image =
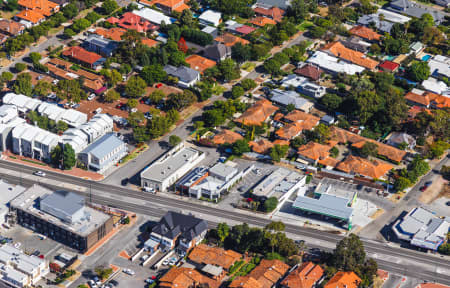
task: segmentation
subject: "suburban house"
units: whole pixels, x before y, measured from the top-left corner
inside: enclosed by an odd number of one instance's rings
[[[237,141],[238,140],[242,140],[243,138],[243,136],[238,133],[227,129],[223,129],[213,137],[212,142],[216,145],[221,145],[226,143],[231,144]]]
[[[264,139],[259,139],[261,140],[253,141],[249,141],[249,143],[248,143],[251,149],[256,153],[263,154],[269,154],[274,145],[274,143],[268,140]]]
[[[413,149],[416,145],[416,141],[414,137],[404,132],[393,132],[390,136],[387,141],[387,144],[396,147],[404,143],[408,149]]]
[[[113,17],[108,18],[106,21],[112,24],[117,24],[118,26],[123,28],[127,30],[134,30],[138,32],[144,33],[148,31],[153,31],[157,29],[158,27],[153,24],[149,21],[131,12],[125,12],[120,19]]]
[[[361,279],[353,272],[344,272],[340,271],[335,274],[324,286],[324,288],[334,288],[339,287],[354,288],[358,288],[360,283],[361,283]]]
[[[304,111],[294,110],[285,116],[284,119],[288,123],[276,131],[275,134],[277,138],[285,140],[290,140],[301,134],[303,130],[310,130],[314,128],[318,124],[320,119],[317,117],[308,113],[302,112]]]
[[[336,167],[336,169],[347,173],[354,174],[358,174],[370,178],[376,179],[381,178],[395,166],[381,161],[376,159],[370,160],[355,156],[350,155],[343,161],[339,163]]]
[[[154,6],[156,7],[165,13],[170,15],[173,12],[177,12],[181,13],[186,9],[190,9],[190,6],[187,5],[184,0],[140,0],[139,3],[145,6],[150,6],[148,7]],[[168,24],[170,23],[165,23]]]
[[[42,102],[39,106],[36,111],[41,115],[45,116],[50,120],[57,122],[62,121],[66,123],[72,127],[76,127],[85,123],[88,118],[87,114],[78,111],[73,109],[65,109],[56,105],[55,103]]]
[[[187,57],[186,57],[185,61],[190,67],[191,68],[201,73],[202,75],[205,70],[213,67],[216,66],[216,62],[207,58],[194,54]]]
[[[416,105],[428,108],[442,109],[450,106],[450,98],[445,96],[429,92],[424,91],[419,89],[413,89],[412,91],[408,92],[405,96],[406,101],[412,105]]]
[[[114,41],[118,42],[122,41],[121,37],[126,31],[125,29],[118,27],[114,27],[107,29],[99,27],[94,30],[94,33],[107,39],[110,39]]]
[[[286,106],[290,104],[294,105],[296,109],[301,110],[305,112],[309,112],[312,108],[314,105],[314,103],[300,96],[296,91],[286,90],[275,89],[271,91],[271,101],[272,101],[277,104],[282,106]]]
[[[317,51],[309,58],[308,58],[307,62],[318,66],[328,73],[335,75],[339,73],[343,73],[347,74],[352,75],[359,73],[365,70],[364,67],[346,62],[339,59],[335,57],[321,51]]]
[[[25,25],[22,24],[18,22],[6,19],[0,19],[0,32],[7,35],[12,36],[16,36],[22,34],[26,28]]]
[[[34,26],[38,25],[43,22],[46,18],[45,16],[40,13],[33,10],[22,10],[14,16],[14,19],[22,24],[26,26],[26,28],[30,28]]]
[[[398,69],[400,66],[399,64],[388,60],[385,60],[378,66],[380,70],[384,71],[385,72],[395,73]]]
[[[219,12],[217,12],[212,10],[208,10],[204,12],[198,17],[198,19],[201,25],[202,24],[208,26],[214,26],[216,27],[220,25],[222,14]]]
[[[218,288],[221,283],[202,274],[193,268],[181,267],[174,267],[168,271],[164,276],[159,279],[158,287],[163,288],[182,288],[201,287]]]
[[[239,253],[232,250],[225,250],[221,248],[217,247],[212,247],[205,244],[200,244],[194,248],[193,248],[188,257],[189,262],[194,264],[198,270],[202,270],[205,268],[210,268],[207,266],[214,266],[219,271],[220,271],[219,275],[213,275],[214,278],[220,278],[229,270],[232,265],[241,259],[243,255]]]
[[[269,18],[275,20],[276,22],[280,22],[283,18],[285,11],[275,6],[269,7],[270,6],[260,5],[256,4],[254,9],[253,10],[257,16],[261,16]]]
[[[255,267],[248,275],[244,276],[240,276],[234,279],[228,287],[231,288],[245,288],[249,287],[256,288],[270,288],[274,286],[289,270],[289,266],[283,262],[279,260],[269,260],[263,259],[258,266]]]
[[[324,270],[318,265],[311,262],[304,262],[294,270],[289,273],[283,280],[280,284],[282,288],[315,288],[319,284],[320,284],[324,277]]]
[[[92,52],[90,52],[79,46],[73,46],[68,49],[62,52],[62,55],[67,58],[76,63],[78,63],[89,68],[94,69],[95,69],[99,66],[104,62],[104,58],[100,55],[96,53]]]
[[[185,66],[176,67],[171,65],[167,65],[164,67],[164,71],[169,75],[178,78],[178,80],[177,85],[183,88],[188,88],[193,86],[196,82],[200,80],[200,73],[197,71],[191,68],[189,68]]]
[[[358,18],[357,24],[367,26],[371,25],[372,23],[377,27],[379,31],[386,33],[390,33],[391,30],[394,23],[387,21],[384,20],[380,21],[379,15],[375,14],[369,14],[367,15],[362,15],[362,16]]]
[[[83,46],[86,50],[94,52],[99,54],[103,56],[104,57],[111,57],[118,46],[116,41],[110,40],[103,37],[95,34],[90,34],[85,40],[83,44]]]
[[[263,27],[267,25],[276,25],[277,23],[276,21],[269,18],[264,17],[260,16],[259,16],[247,21],[250,23],[256,26]]]
[[[374,70],[378,66],[379,62],[375,60],[369,58],[364,54],[360,52],[346,48],[343,44],[338,41],[337,42],[333,42],[326,45],[321,49],[324,52],[329,54],[329,55],[337,57],[370,70]]]
[[[368,42],[357,36],[353,35],[344,40],[340,40],[340,41],[346,48],[357,51],[363,53],[368,53],[372,44]]]
[[[19,0],[18,5],[22,7],[24,10],[29,11],[31,10],[37,13],[39,13],[46,17],[48,17],[55,13],[59,11],[60,6],[56,3],[51,1],[45,0]]]
[[[226,46],[231,47],[238,43],[242,43],[240,44],[245,45],[251,43],[247,40],[226,32],[222,35],[219,36],[214,39],[217,43],[221,43],[225,45]]]
[[[153,9],[148,8],[144,8],[142,9],[133,11],[133,13],[150,22],[156,25],[161,25],[163,22],[168,25],[172,23],[172,19],[164,14]],[[156,29],[160,27],[153,27],[156,28],[152,30],[158,30]]]
[[[315,81],[319,80],[321,76],[324,72],[322,69],[315,65],[306,63],[307,64],[303,63],[300,67],[293,71],[298,75],[309,78],[314,81]]]
[[[432,58],[428,60],[428,65],[430,69],[431,76],[439,79],[443,79],[445,76],[448,80],[450,77],[450,57],[448,57],[440,55],[436,55]]]
[[[78,154],[78,159],[83,165],[89,169],[97,172],[101,174],[105,172],[110,168],[118,163],[121,159],[127,155],[128,151],[127,144],[121,140],[113,133],[108,133],[110,134],[106,134],[91,144],[86,148]]]
[[[159,223],[153,227],[150,235],[150,239],[145,242],[144,246],[151,252],[155,252],[158,247],[162,250],[166,251],[177,248],[177,250],[187,252],[201,242],[207,233],[208,228],[208,224],[205,220],[197,218],[191,215],[185,215],[180,213],[169,211],[160,219]]]
[[[350,34],[355,35],[361,38],[371,42],[378,42],[381,38],[383,36],[377,33],[373,30],[364,26],[356,26],[354,27],[348,31]]]
[[[424,89],[433,93],[440,94],[445,96],[450,99],[450,89],[444,81],[441,81],[432,77],[427,78],[429,79],[424,80],[421,84],[421,85]]]
[[[278,109],[277,107],[273,105],[270,101],[265,99],[261,99],[255,103],[249,108],[239,117],[234,121],[244,126],[253,126],[255,125],[260,126],[262,123],[267,121]]]
[[[211,59],[217,62],[218,62],[222,61],[231,56],[231,47],[221,43],[217,43],[206,47],[203,51],[203,56],[207,58]]]
[[[330,149],[333,148],[336,142],[330,143],[326,145],[310,141],[312,142],[308,143],[299,147],[297,152],[299,157],[304,160],[311,164],[315,164],[319,163],[326,166],[330,166],[335,167],[338,162],[336,159],[330,157]]]
[[[205,157],[205,153],[190,147],[187,147],[183,142],[174,147],[165,154],[142,171],[140,175],[142,187],[147,187],[155,189],[155,191],[164,192],[179,179],[190,170],[201,162]]]
[[[389,3],[389,7],[387,9],[394,12],[398,12],[402,14],[405,14],[409,16],[420,18],[424,14],[430,14],[433,18],[436,25],[441,24],[444,20],[444,14],[439,11],[435,9],[430,8],[426,8],[414,2],[407,0],[396,0]]]

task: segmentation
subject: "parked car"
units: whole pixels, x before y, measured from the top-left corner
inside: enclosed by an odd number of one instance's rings
[[[92,101],[94,99],[96,95],[93,93],[92,93],[88,96],[87,100]]]
[[[124,178],[123,180],[122,178],[121,184],[122,186],[126,186],[128,184],[129,180],[128,178]]]
[[[135,273],[133,270],[126,268],[127,269],[123,269],[123,272],[129,275],[133,276]]]
[[[169,259],[165,259],[162,264],[162,265],[166,265],[165,266],[169,265],[169,261],[171,261]]]
[[[139,259],[142,261],[144,261],[148,259],[150,257],[148,256],[150,255],[146,254],[144,255]]]
[[[155,189],[151,187],[144,187],[141,189],[145,192],[151,193],[154,194],[156,193]]]
[[[150,112],[146,112],[144,115],[145,118],[151,120],[153,117],[151,113]]]
[[[422,192],[426,191],[428,187],[429,186],[425,185],[421,187],[420,190]]]
[[[102,112],[102,108],[101,107],[97,108],[94,112],[96,114],[98,114]]]
[[[34,175],[42,177],[45,177],[46,175],[46,173],[42,171],[36,171],[32,174]]]

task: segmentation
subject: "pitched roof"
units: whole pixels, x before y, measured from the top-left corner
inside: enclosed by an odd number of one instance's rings
[[[0,22],[0,31],[2,31],[7,34],[13,35],[17,35],[20,32],[25,30],[25,25],[22,24],[18,22],[6,19],[1,19]]]
[[[369,69],[374,69],[379,63],[379,62],[369,58],[364,54],[360,52],[346,48],[343,44],[337,41],[338,42],[333,42],[326,45],[321,49],[329,52],[335,56],[346,60],[350,62]]]
[[[382,35],[381,35],[377,33],[373,30],[364,26],[356,26],[349,30],[349,33],[360,37],[369,40],[380,40],[380,39]]]
[[[75,59],[81,62],[90,64],[91,65],[93,64],[102,58],[99,54],[85,50],[85,49],[79,46],[73,46],[68,49],[62,52],[62,55]]]
[[[154,0],[150,1],[146,0],[141,0],[138,2],[141,2],[150,6],[156,5],[161,6],[167,7],[169,9],[173,11],[181,12],[186,9],[188,9],[191,7],[184,3],[184,0]]]
[[[325,288],[357,288],[360,283],[361,283],[361,279],[353,272],[341,272],[343,271],[336,273],[328,282],[324,287]]]
[[[109,29],[101,28],[97,28],[94,33],[96,34],[115,41],[120,41],[122,40],[121,37],[126,31],[125,29],[117,27],[114,27]]]
[[[193,239],[208,229],[208,225],[206,221],[195,217],[190,215],[185,215],[180,213],[169,211],[162,217],[159,223],[152,228],[152,232],[159,234],[170,239],[174,239],[180,235],[184,238],[189,241]]]
[[[240,276],[231,282],[231,284],[227,287],[232,288],[261,288],[263,287],[262,284],[252,277],[248,276]]]
[[[394,71],[399,68],[400,65],[394,62],[387,60],[385,61],[383,61],[379,66],[379,68],[386,69],[384,70]]]
[[[247,35],[251,33],[256,30],[258,29],[255,28],[247,25],[243,25],[241,26],[236,28],[235,31],[244,35]]]
[[[288,288],[312,288],[316,282],[322,278],[324,271],[320,266],[315,264],[311,262],[304,262],[287,276],[281,283],[282,286]]]
[[[261,15],[272,18],[273,19],[278,22],[281,21],[285,13],[285,11],[277,7],[272,7],[268,9],[269,8],[261,7],[257,7],[253,9],[255,13]]]
[[[187,288],[194,287],[194,285],[203,284],[208,284],[210,288],[215,288],[219,287],[220,283],[212,279],[201,274],[193,268],[178,267],[174,267],[168,271],[164,276],[160,278],[159,282],[159,287],[164,288]]]
[[[164,67],[164,71],[169,75],[176,77],[181,81],[187,83],[191,82],[198,78],[199,76],[199,72],[195,70],[185,66],[176,67],[171,65],[167,65]]]
[[[279,109],[272,104],[269,100],[263,99],[258,101],[244,112],[240,117],[235,120],[235,121],[243,124],[248,126],[257,125],[261,125],[269,117]]]
[[[232,250],[225,250],[221,248],[216,247],[212,247],[205,244],[200,244],[193,249],[188,256],[189,260],[199,264],[209,264],[222,267],[227,270],[236,262],[242,258],[242,254],[236,252]]]
[[[298,110],[294,110],[285,116],[284,119],[290,122],[275,132],[278,137],[282,139],[291,139],[296,136],[304,130],[310,130],[318,124],[320,120],[320,118],[308,113]]]
[[[217,42],[222,43],[225,45],[230,47],[236,45],[234,44],[240,43],[244,45],[246,45],[250,43],[249,41],[241,38],[230,33],[224,33],[223,35],[219,36],[214,39]]]
[[[289,140],[299,135],[302,131],[303,130],[302,125],[300,122],[295,122],[293,123],[289,123],[285,125],[279,129],[275,132],[276,136],[280,138],[280,139],[284,139]]]
[[[203,73],[205,70],[213,67],[216,66],[216,62],[207,58],[194,54],[189,56],[185,59],[185,62],[189,64],[191,68],[201,73]]]
[[[47,0],[18,0],[18,4],[23,7],[34,11],[46,16],[50,16],[55,12],[55,8],[58,8],[59,6],[58,4]]]
[[[291,122],[308,121],[312,121],[310,122],[316,121],[320,121],[320,118],[317,117],[311,114],[298,110],[294,110],[286,115],[284,118],[286,118],[284,119]],[[314,127],[316,125],[313,125],[310,129]]]
[[[264,27],[266,25],[276,25],[277,23],[277,22],[269,18],[260,16],[254,18],[249,21],[248,22],[252,24],[257,26]]]
[[[394,166],[384,162],[377,160],[373,160],[371,161],[357,156],[349,155],[345,160],[341,162],[337,165],[336,169],[343,171],[347,173],[351,173],[351,172],[374,178],[379,178],[384,175],[390,170],[394,167]]]
[[[45,16],[42,14],[33,10],[23,10],[18,13],[15,16],[19,18],[30,22],[35,24],[39,22],[40,21],[45,19]]]
[[[450,98],[448,97],[430,92],[423,92],[422,95],[415,93],[411,91],[412,92],[408,92],[405,96],[405,99],[412,102],[420,104],[424,106],[428,106],[432,103],[435,107],[440,108],[450,107]]]
[[[325,145],[314,142],[310,142],[306,144],[299,147],[297,153],[302,156],[313,160],[325,159],[329,157],[330,154],[329,151],[332,147],[328,145]]]
[[[216,61],[220,61],[221,59],[231,55],[231,47],[221,43],[217,43],[209,46],[203,51],[203,55]]]
[[[276,145],[285,146],[285,145],[287,146],[291,143],[287,140],[285,140],[277,139],[273,141],[273,144]]]
[[[252,150],[257,153],[261,154],[265,154],[269,152],[270,152],[270,150],[274,145],[273,143],[267,140],[263,139],[262,139],[258,141],[251,141],[248,143]]]
[[[152,47],[157,46],[159,42],[155,40],[148,38],[143,38],[145,39],[141,39],[141,43],[151,48]]]
[[[219,133],[214,136],[212,141],[213,141],[214,144],[218,145],[226,143],[232,144],[238,140],[240,140],[244,138],[239,134],[230,130],[224,129]]]
[[[283,277],[285,273],[289,270],[289,266],[283,262],[279,260],[269,260],[263,259],[258,266],[253,269],[248,275],[256,280],[261,284],[261,288],[269,288],[273,286],[279,279]]]
[[[324,71],[320,68],[319,67],[312,64],[307,64],[297,69],[293,72],[295,73],[302,76],[310,78],[313,80],[318,80]]]
[[[149,21],[143,18],[142,17],[131,12],[127,12],[122,15],[122,17],[118,21],[114,19],[109,19],[106,21],[116,23],[121,27],[127,29],[135,30],[139,32],[146,32],[149,30],[153,30],[157,28],[158,27],[154,25]]]
[[[370,142],[375,143],[378,147],[378,154],[384,156],[393,161],[399,162],[406,156],[406,151],[401,150],[386,144],[372,140],[338,127],[332,126],[330,129],[331,135],[331,139],[335,140],[342,144],[351,143],[353,147],[357,148],[361,148],[366,142]]]
[[[110,133],[104,135],[86,148],[80,153],[90,154],[101,160],[103,158],[107,155],[111,153],[113,153],[114,150],[118,148],[124,144],[124,142],[117,137],[114,133]]]

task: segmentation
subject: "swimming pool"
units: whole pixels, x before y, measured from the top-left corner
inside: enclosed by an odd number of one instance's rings
[[[426,55],[422,57],[422,61],[427,61],[433,56],[430,55]]]

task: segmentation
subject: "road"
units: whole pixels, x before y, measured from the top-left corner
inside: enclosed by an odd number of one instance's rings
[[[76,191],[96,203],[117,207],[138,213],[158,217],[162,216],[168,210],[179,211],[190,213],[203,218],[212,218],[211,225],[223,221],[234,223],[247,223],[251,225],[262,227],[268,224],[271,220],[252,214],[247,214],[236,209],[229,209],[225,210],[199,203],[145,193],[102,183],[98,183],[52,172],[48,172],[46,178],[41,178],[31,175],[35,169],[15,163],[0,161],[1,172],[0,177],[12,183],[21,183],[26,186],[36,183],[41,183],[52,181],[55,185],[45,185],[52,189],[61,189],[61,184],[68,183],[75,185],[84,192]],[[450,275],[450,261],[446,258],[401,248],[362,238],[367,252],[376,259],[382,269],[408,276],[430,281],[435,281],[445,284],[450,284],[449,273]],[[290,224],[286,224],[286,232],[292,235],[317,239],[317,243],[329,243],[325,247],[329,247],[339,241],[343,236],[315,230]]]

